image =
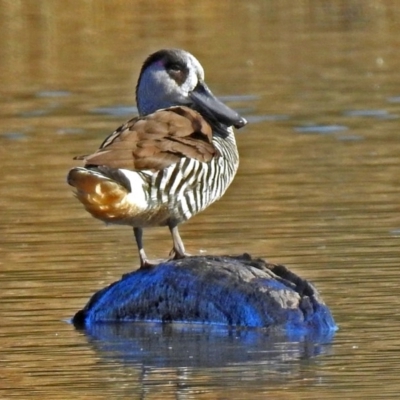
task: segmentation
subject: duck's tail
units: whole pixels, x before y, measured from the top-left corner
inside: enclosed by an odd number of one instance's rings
[[[77,167],[70,170],[67,179],[68,183],[75,188],[75,195],[85,208],[92,216],[108,223],[124,223],[124,220],[131,218],[142,210],[145,205],[143,201],[143,187],[135,188],[131,187],[131,179],[124,174],[123,170],[113,169],[105,167],[88,168],[82,167]],[[135,189],[137,196],[132,196],[132,189]],[[134,172],[128,171],[132,174]]]

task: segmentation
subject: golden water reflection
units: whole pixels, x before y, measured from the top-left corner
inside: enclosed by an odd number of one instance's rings
[[[253,399],[269,397],[300,398],[396,398],[399,391],[397,351],[399,326],[397,289],[399,277],[399,151],[398,130],[400,93],[398,87],[400,6],[389,0],[316,1],[174,2],[123,0],[111,3],[102,0],[58,2],[42,0],[31,2],[0,0],[0,124],[1,190],[0,251],[2,367],[0,397],[41,398],[158,398],[160,392],[167,398],[246,398],[251,389]],[[134,105],[134,88],[141,62],[148,53],[162,47],[182,47],[194,53],[204,65],[209,85],[217,95],[229,96],[230,104],[254,122],[237,135],[242,162],[237,178],[222,200],[181,227],[187,251],[221,254],[246,252],[285,264],[317,285],[341,328],[329,353],[307,361],[296,353],[294,359],[281,360],[283,370],[272,369],[266,354],[265,363],[226,365],[216,368],[161,368],[126,363],[113,353],[101,352],[91,340],[65,323],[86,301],[91,294],[137,266],[138,260],[129,228],[106,227],[89,217],[75,200],[65,181],[66,172],[75,164],[71,157],[95,149],[104,137],[130,116],[117,112]],[[168,232],[163,228],[145,231],[147,253],[160,257],[165,256],[171,246]]]

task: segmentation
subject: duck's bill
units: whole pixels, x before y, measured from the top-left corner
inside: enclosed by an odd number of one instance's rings
[[[247,124],[247,121],[232,109],[216,98],[204,82],[200,82],[190,94],[191,101],[192,101],[200,113],[212,121],[216,120],[226,126],[233,126],[236,128],[240,128]]]

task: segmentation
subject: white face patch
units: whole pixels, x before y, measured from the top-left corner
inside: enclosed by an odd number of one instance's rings
[[[197,59],[192,55],[188,53],[190,62],[192,65],[192,69],[196,71],[197,71],[198,77],[200,80],[204,80],[204,70],[203,68]]]
[[[181,86],[181,90],[188,96],[191,91],[195,88],[200,80],[204,80],[204,71],[200,63],[195,57],[188,53],[186,53],[187,58],[186,63],[189,71],[188,76],[184,83]]]

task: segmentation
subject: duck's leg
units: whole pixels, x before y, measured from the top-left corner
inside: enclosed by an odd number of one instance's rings
[[[145,265],[147,261],[147,257],[144,250],[142,236],[143,238],[143,229],[141,228],[134,227],[133,229],[135,238],[139,253],[140,261],[140,268],[146,267],[145,266]]]
[[[178,228],[178,224],[173,222],[168,222],[168,226],[172,237],[173,243],[173,248],[170,253],[170,255],[172,259],[180,259],[189,256],[185,251],[184,245],[179,233]]]
[[[177,224],[168,222],[168,226],[173,240],[173,248],[170,253],[171,259],[180,259],[189,256],[185,251],[184,245],[179,233]],[[144,250],[143,245],[143,228],[134,227],[133,230],[139,253],[140,263],[140,268],[147,268],[155,266],[162,262],[167,261],[160,259],[156,260],[152,260],[148,259]]]
[[[156,265],[163,260],[149,260],[146,255],[143,246],[143,230],[142,228],[134,227],[133,229],[135,238],[139,252],[140,262],[140,268],[147,268],[152,267]]]
[[[162,259],[154,259],[152,260],[147,258],[146,254],[143,247],[143,229],[141,228],[134,227],[133,229],[135,238],[139,252],[140,262],[140,268],[148,268],[153,267],[163,262],[164,262],[168,260]]]

